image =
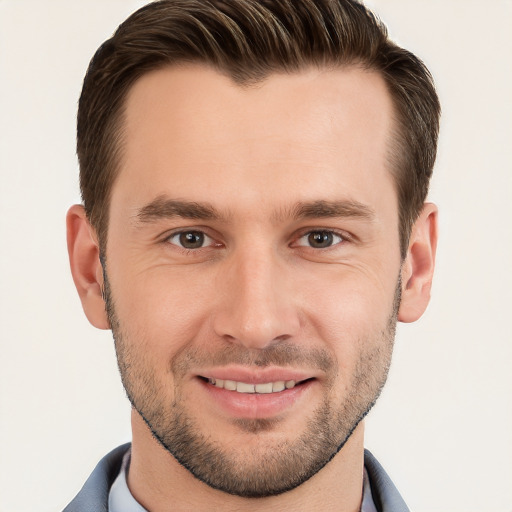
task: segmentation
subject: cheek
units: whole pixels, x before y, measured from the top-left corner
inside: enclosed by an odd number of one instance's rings
[[[353,328],[358,330],[373,324],[379,325],[388,318],[393,306],[394,297],[399,273],[399,269],[396,270],[396,276],[390,272],[382,272],[361,268],[340,266],[311,274],[298,285],[302,292],[308,310],[314,316],[318,316],[320,324],[322,318],[329,323],[330,327],[338,331],[344,331]]]
[[[396,281],[388,275],[386,280],[382,279],[382,274],[365,272],[360,269],[341,269],[330,273],[322,279],[315,279],[316,287],[309,287],[310,293],[304,296],[303,311],[306,318],[307,328],[311,330],[310,336],[324,341],[338,360],[340,371],[352,373],[361,352],[370,350],[382,342],[383,333],[387,331],[394,308]]]
[[[137,343],[141,349],[150,349],[156,360],[161,360],[167,364],[170,358],[197,337],[199,332],[204,329],[208,319],[206,308],[208,301],[204,286],[197,280],[189,280],[184,277],[168,271],[151,271],[134,278],[111,283],[115,304],[116,313],[121,324],[124,337],[129,339],[131,343]]]

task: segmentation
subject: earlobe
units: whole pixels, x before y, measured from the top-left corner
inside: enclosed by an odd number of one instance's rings
[[[103,283],[103,272],[100,260],[99,247],[94,230],[87,219],[83,205],[74,205],[69,210],[66,218],[68,251],[72,275],[85,313],[90,323],[101,330],[110,328],[105,308],[105,304],[102,293]]]
[[[402,322],[412,322],[418,320],[424,312],[429,302],[435,262],[435,257],[438,237],[437,224],[438,209],[433,203],[425,203],[421,212],[412,229],[407,254],[402,267],[402,298],[397,319]]]

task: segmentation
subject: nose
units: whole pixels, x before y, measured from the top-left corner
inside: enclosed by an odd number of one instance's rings
[[[286,264],[280,261],[277,256],[269,252],[238,255],[225,262],[224,270],[219,275],[219,303],[213,321],[213,326],[217,335],[233,343],[237,343],[251,349],[261,349],[293,337],[297,334],[300,327],[300,317],[293,288],[293,280],[285,268]]]

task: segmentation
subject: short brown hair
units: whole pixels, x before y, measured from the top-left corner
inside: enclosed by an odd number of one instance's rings
[[[100,244],[105,248],[111,190],[119,169],[122,154],[123,112],[127,92],[137,79],[149,71],[178,63],[193,62],[204,63],[227,75],[237,84],[246,86],[263,80],[273,72],[296,72],[309,66],[328,67],[355,65],[379,72],[386,82],[395,110],[395,126],[389,156],[398,196],[400,242],[402,257],[406,252],[411,228],[425,201],[436,154],[440,109],[439,102],[430,73],[420,59],[389,40],[386,27],[357,0],[163,0],[146,5],[131,15],[97,51],[88,68],[79,102],[77,129],[77,151],[80,167],[80,186],[87,216],[98,233]]]

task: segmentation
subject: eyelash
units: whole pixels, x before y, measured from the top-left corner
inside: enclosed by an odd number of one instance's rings
[[[204,249],[211,246],[219,246],[223,245],[219,243],[215,243],[214,239],[202,230],[200,229],[189,229],[187,230],[181,230],[173,233],[166,237],[162,242],[168,243],[177,247],[180,249],[189,253],[193,252],[197,252],[199,250]],[[200,235],[206,239],[210,239],[211,243],[205,246],[194,248],[190,248],[184,247],[178,243],[173,243],[171,240],[182,235],[186,235],[187,234],[195,234]]]
[[[340,232],[334,229],[320,228],[310,228],[306,231],[303,231],[295,238],[291,245],[291,247],[297,246],[312,249],[316,251],[332,249],[340,245],[351,241],[352,240],[351,236],[344,232]],[[191,229],[185,230],[181,230],[173,233],[164,238],[163,242],[176,246],[179,249],[188,253],[195,253],[202,249],[206,249],[213,246],[221,247],[224,245],[215,241],[214,238],[201,229]],[[212,241],[207,245],[201,245],[200,247],[192,248],[183,247],[179,242],[174,243],[170,240],[187,234],[196,234]],[[337,238],[340,240],[325,247],[313,247],[307,244],[298,244],[298,241],[313,234],[327,234],[332,238]]]
[[[329,235],[331,239],[337,238],[340,240],[337,242],[333,241],[331,244],[326,247],[313,247],[308,244],[296,244],[300,247],[305,247],[310,248],[316,250],[325,250],[333,248],[343,243],[348,241],[348,236],[333,229],[318,228],[316,229],[309,229],[308,231],[304,232],[297,238],[295,243],[301,240],[314,234]]]

